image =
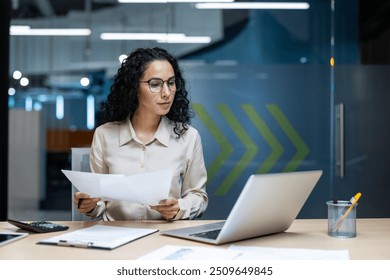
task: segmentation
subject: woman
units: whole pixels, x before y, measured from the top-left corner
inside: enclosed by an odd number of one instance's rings
[[[100,217],[104,220],[124,220],[157,219],[175,220],[180,219],[193,219],[200,216],[205,211],[208,202],[208,198],[205,187],[207,176],[203,155],[202,144],[198,131],[189,125],[191,117],[188,93],[177,60],[162,48],[140,48],[131,53],[122,63],[115,77],[103,109],[105,113],[106,123],[98,127],[95,131],[91,148],[90,161],[91,171],[98,173],[109,173],[130,175],[164,169],[170,169],[174,170],[169,196],[157,205],[151,206],[125,201],[102,201],[98,198],[90,198],[87,194],[76,192],[73,202],[78,206],[80,212],[92,217]]]

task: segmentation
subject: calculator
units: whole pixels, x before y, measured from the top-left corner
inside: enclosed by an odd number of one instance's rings
[[[25,230],[34,232],[39,233],[43,233],[61,231],[67,230],[70,227],[63,225],[54,223],[46,221],[42,221],[24,222],[8,219],[7,221],[11,224]]]

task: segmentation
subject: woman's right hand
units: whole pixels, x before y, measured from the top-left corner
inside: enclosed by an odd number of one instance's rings
[[[74,194],[74,198],[73,203],[74,203],[76,207],[80,212],[85,214],[90,212],[95,208],[97,204],[100,200],[100,198],[92,198],[87,194],[79,192],[77,192]]]

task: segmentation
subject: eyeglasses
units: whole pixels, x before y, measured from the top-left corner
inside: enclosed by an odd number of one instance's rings
[[[181,89],[182,83],[181,85],[181,80],[176,78],[171,78],[165,81],[161,79],[157,78],[153,78],[147,81],[139,81],[143,83],[148,83],[150,91],[154,93],[161,93],[164,83],[167,83],[168,89],[172,92],[176,92],[176,91]]]

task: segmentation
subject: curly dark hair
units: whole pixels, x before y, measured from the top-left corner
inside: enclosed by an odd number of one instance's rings
[[[188,130],[188,126],[192,117],[192,113],[190,109],[188,94],[181,70],[176,59],[165,50],[161,48],[156,47],[154,48],[139,48],[129,54],[127,58],[123,61],[114,78],[114,81],[110,88],[110,92],[102,106],[104,113],[104,122],[125,121],[133,116],[139,104],[138,94],[140,78],[152,62],[157,60],[162,61],[168,61],[173,68],[176,79],[180,79],[182,87],[176,91],[173,103],[170,110],[166,116],[167,118],[175,123],[174,132],[178,138]]]

